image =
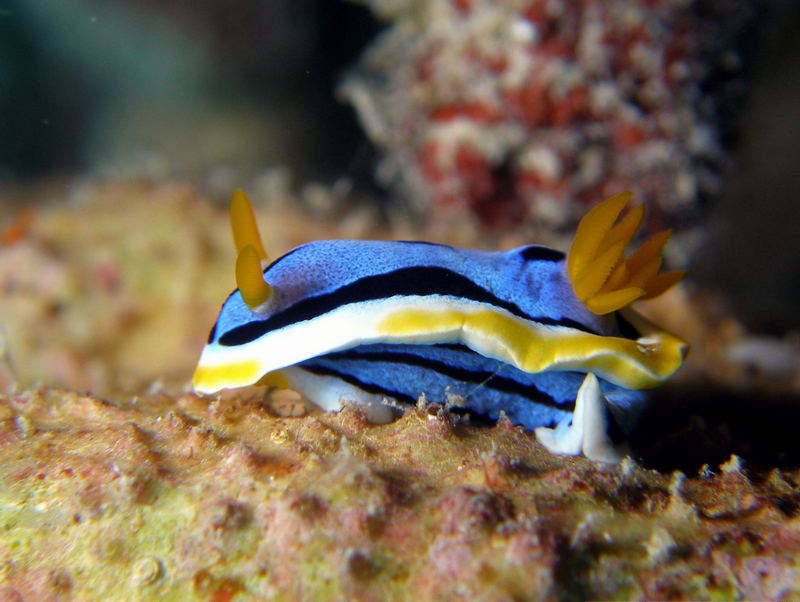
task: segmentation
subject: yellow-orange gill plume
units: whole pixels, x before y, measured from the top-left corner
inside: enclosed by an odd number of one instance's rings
[[[264,279],[262,261],[267,261],[267,255],[261,241],[251,204],[246,194],[237,188],[232,197],[230,207],[230,215],[234,241],[237,251],[236,270],[236,283],[247,306],[254,311],[268,301],[272,295],[273,289]]]
[[[625,307],[635,301],[656,297],[675,285],[685,275],[685,271],[673,271],[658,273],[662,264],[662,251],[670,236],[669,230],[657,234],[644,242],[629,259],[624,254],[626,248],[640,226],[644,213],[644,208],[641,204],[633,208],[618,221],[620,215],[633,196],[629,190],[601,202],[589,211],[579,223],[567,260],[567,270],[576,296],[583,301],[594,314],[603,315]]]

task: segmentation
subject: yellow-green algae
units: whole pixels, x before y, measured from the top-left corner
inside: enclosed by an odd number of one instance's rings
[[[541,450],[532,435],[503,421],[493,428],[465,427],[437,406],[419,406],[389,425],[370,425],[357,409],[299,418],[276,418],[255,398],[148,397],[117,406],[71,392],[41,389],[0,398],[0,594],[7,599],[68,600],[387,600],[467,598],[476,600],[690,598],[704,599],[787,598],[800,594],[800,533],[798,475],[775,472],[754,483],[735,461],[702,478],[658,474],[626,460],[619,466],[597,465],[580,458],[555,457]]]

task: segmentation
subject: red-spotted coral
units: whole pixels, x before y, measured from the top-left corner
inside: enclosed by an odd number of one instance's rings
[[[701,84],[711,68],[701,52],[724,44],[731,19],[701,17],[692,2],[625,0],[517,0],[505,3],[486,0],[363,0],[382,18],[394,23],[363,57],[359,71],[347,81],[341,92],[355,105],[370,138],[386,154],[377,174],[382,181],[400,188],[402,196],[426,207],[458,206],[477,215],[486,224],[532,221],[559,224],[584,212],[578,203],[606,197],[621,189],[636,188],[656,219],[690,208],[703,192],[713,191],[716,181],[712,167],[721,157],[711,96],[701,92]],[[732,14],[737,1],[725,5]]]

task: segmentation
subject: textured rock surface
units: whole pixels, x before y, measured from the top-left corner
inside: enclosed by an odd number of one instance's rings
[[[502,422],[491,429],[463,426],[434,406],[411,409],[395,424],[370,426],[357,410],[293,418],[276,417],[257,397],[220,400],[192,396],[139,398],[121,407],[66,391],[39,389],[0,398],[0,600],[158,600],[337,599],[372,600],[431,599],[789,599],[800,595],[800,471],[747,475],[736,459],[697,478],[648,471],[628,460],[616,468],[548,455],[529,434]]]

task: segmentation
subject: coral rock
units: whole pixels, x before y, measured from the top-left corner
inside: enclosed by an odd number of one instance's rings
[[[467,597],[471,599],[634,598],[790,598],[800,592],[800,529],[797,521],[800,473],[774,470],[764,475],[751,475],[738,457],[699,478],[648,471],[629,459],[617,467],[593,464],[584,458],[556,457],[544,451],[531,434],[502,422],[494,429],[459,423],[438,432],[447,420],[434,405],[411,408],[395,423],[375,425],[364,422],[357,409],[292,418],[269,415],[246,398],[206,403],[158,394],[118,406],[71,392],[41,389],[0,397],[0,414],[7,435],[0,449],[0,589],[3,599],[69,600],[152,599],[246,600],[267,598],[381,600]]]

